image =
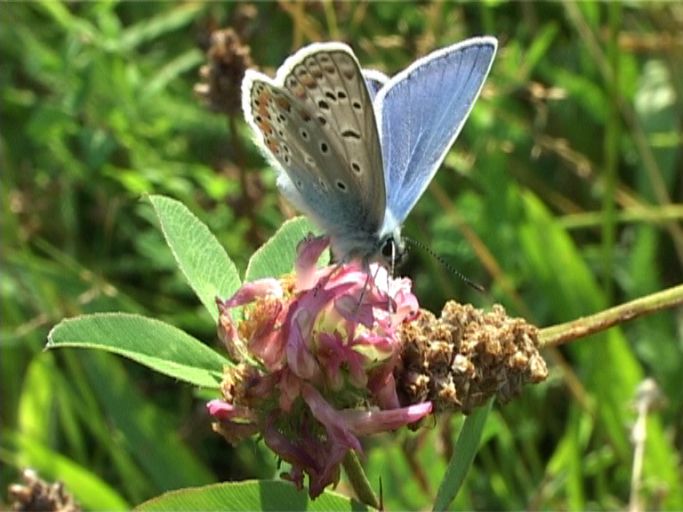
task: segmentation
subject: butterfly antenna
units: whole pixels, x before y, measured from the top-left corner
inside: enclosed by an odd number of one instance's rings
[[[485,292],[485,288],[481,285],[471,280],[455,268],[440,256],[424,244],[411,238],[403,237],[404,241],[409,244],[420,248],[434,258],[447,270],[458,277],[472,288],[480,292]]]

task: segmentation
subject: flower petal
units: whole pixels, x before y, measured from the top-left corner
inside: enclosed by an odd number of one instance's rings
[[[374,372],[368,383],[368,387],[375,399],[376,405],[381,409],[391,410],[399,408],[400,404],[396,389],[396,383],[393,374],[394,364],[385,364]]]
[[[280,281],[274,278],[265,278],[246,283],[231,297],[224,301],[217,301],[220,311],[249,303],[260,297],[264,297],[270,295],[277,297],[283,297],[283,291]]]
[[[230,359],[234,362],[243,362],[247,357],[247,350],[242,339],[240,338],[238,330],[228,308],[224,308],[220,299],[217,299],[217,303],[220,313],[218,321],[218,325],[217,334],[219,339],[223,344],[228,352]]]
[[[296,282],[296,289],[300,291],[312,288],[316,280],[316,264],[322,253],[329,245],[329,238],[325,236],[316,237],[310,236],[301,241],[297,247],[297,256],[295,264]]]
[[[278,384],[278,388],[280,392],[279,403],[280,408],[285,412],[290,412],[293,402],[294,404],[295,399],[299,397],[300,393],[301,380],[291,371],[286,368],[281,372],[281,377]]]
[[[361,290],[355,290],[356,293],[351,293],[340,296],[334,303],[335,310],[344,318],[355,323],[359,323],[368,328],[372,327],[375,319],[373,306],[367,302],[364,297],[361,304]]]
[[[319,374],[320,368],[312,352],[311,341],[314,322],[323,307],[327,305],[333,297],[347,290],[350,285],[346,284],[329,289],[321,289],[317,287],[302,293],[300,297],[290,305],[285,323],[285,330],[284,334],[287,338],[286,352],[288,365],[299,377],[306,379],[312,379]]]
[[[286,315],[283,314],[283,306],[282,301],[276,300],[269,301],[264,300],[260,302],[261,308],[252,313],[252,319],[258,314],[258,321],[254,323],[254,329],[248,342],[248,347],[250,352],[260,358],[266,367],[271,370],[276,370],[280,368],[284,365],[283,357],[286,344],[286,339],[278,325]]]
[[[209,414],[219,419],[229,419],[235,416],[235,407],[232,405],[222,400],[215,399],[210,401],[206,405]]]
[[[219,399],[215,399],[208,402],[206,405],[209,414],[218,420],[225,420],[240,419],[250,421],[254,419],[254,414],[248,408],[235,406]]]
[[[359,441],[347,426],[343,416],[327,402],[317,390],[307,382],[302,385],[302,396],[309,407],[314,417],[325,426],[328,436],[331,441],[362,453],[362,448]]]
[[[310,337],[312,326],[313,316],[305,309],[299,309],[294,315],[289,326],[289,334],[286,347],[287,363],[290,369],[298,376],[303,379],[310,379],[319,374],[320,370],[317,362],[308,346],[307,341]]]
[[[355,435],[363,436],[396,429],[402,426],[418,421],[430,413],[432,409],[432,402],[424,402],[422,403],[399,409],[370,411],[354,410],[347,410],[338,412],[339,416],[343,417],[345,423]]]

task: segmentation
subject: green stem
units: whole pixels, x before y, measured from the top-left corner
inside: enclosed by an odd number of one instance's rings
[[[603,220],[602,224],[603,284],[605,295],[611,303],[613,295],[613,283],[614,249],[616,237],[616,207],[615,202],[620,143],[620,113],[619,104],[617,99],[619,82],[619,55],[618,39],[620,27],[621,10],[619,2],[610,3],[608,11],[610,32],[608,44],[608,61],[611,72],[605,77],[607,89],[610,97],[608,118],[606,125],[604,145],[604,184],[602,206]]]
[[[438,512],[446,510],[459,492],[477,453],[479,449],[482,434],[488,415],[491,410],[494,400],[490,398],[486,404],[474,410],[471,415],[467,416],[457,440],[454,450],[443,479],[440,485],[434,502],[433,511]]]
[[[617,223],[632,223],[643,222],[659,224],[672,221],[679,222],[683,221],[683,205],[672,204],[663,206],[640,206],[621,209],[615,213],[615,219]],[[603,211],[592,211],[594,212],[575,213],[566,215],[558,219],[561,227],[568,229],[593,228],[599,225],[603,222]]]
[[[355,451],[350,450],[345,457],[343,462],[343,466],[350,483],[358,499],[365,504],[376,509],[380,509],[380,503],[371,486]]]
[[[664,309],[683,304],[683,285],[679,285],[629,302],[586,317],[582,317],[572,321],[545,328],[540,330],[539,337],[541,347],[555,346],[596,333],[629,320]]]

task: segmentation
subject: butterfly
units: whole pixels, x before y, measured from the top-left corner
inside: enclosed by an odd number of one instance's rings
[[[245,116],[264,155],[278,171],[277,186],[286,198],[310,218],[329,236],[333,255],[343,263],[359,258],[367,265],[374,260],[388,266],[401,259],[406,249],[400,231],[402,224],[428,186],[460,131],[484,84],[497,49],[497,39],[484,35],[436,51],[418,60],[390,79],[379,71],[362,70],[350,46],[337,42],[315,43],[301,49],[287,59],[277,71],[274,79],[253,69],[248,69],[242,83],[242,105]]]

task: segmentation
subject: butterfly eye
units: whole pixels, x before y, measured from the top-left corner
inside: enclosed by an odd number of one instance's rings
[[[393,240],[394,239],[388,239],[384,241],[384,242],[381,249],[381,253],[383,257],[388,259],[392,257],[394,255]]]

